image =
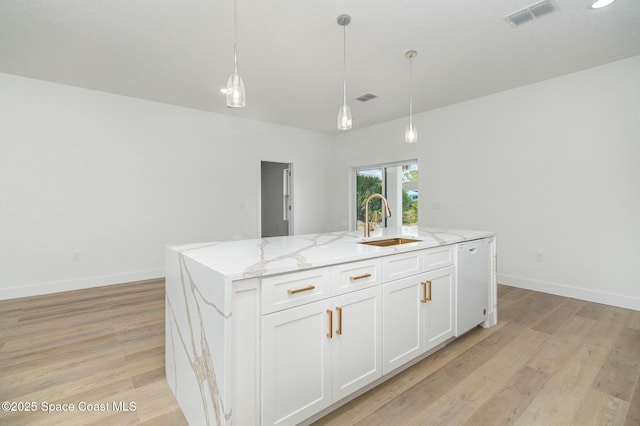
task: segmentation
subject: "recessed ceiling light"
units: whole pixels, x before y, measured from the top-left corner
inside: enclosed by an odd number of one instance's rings
[[[591,7],[595,9],[602,8],[607,6],[614,2],[616,0],[596,0],[592,5]]]

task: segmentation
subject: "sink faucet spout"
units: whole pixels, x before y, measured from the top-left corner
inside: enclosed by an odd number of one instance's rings
[[[374,198],[379,198],[383,201],[385,215],[387,218],[391,216],[391,212],[389,208],[388,203],[386,199],[383,195],[378,193],[373,193],[375,194],[370,195],[365,202],[365,215],[364,236],[365,238],[369,237],[371,229],[370,227],[369,212],[369,205],[370,201]]]

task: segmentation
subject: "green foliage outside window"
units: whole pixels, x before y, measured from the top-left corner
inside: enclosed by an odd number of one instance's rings
[[[418,220],[417,212],[418,206],[418,201],[411,198],[407,192],[408,191],[402,190],[403,220],[403,225],[416,225]]]
[[[356,186],[357,184],[356,193],[357,194],[356,207],[357,221],[365,221],[365,200],[371,195],[375,193],[382,193],[382,181],[379,177],[367,175],[362,175],[358,174],[356,177]],[[370,203],[370,211],[381,211],[381,199],[375,198]]]
[[[412,198],[407,191],[403,190],[402,193],[403,222],[404,225],[417,225],[418,221],[418,198]],[[403,178],[403,182],[409,182],[418,181],[419,175],[417,169],[405,171]],[[414,190],[413,192],[417,194]]]
[[[368,197],[375,193],[383,194],[383,183],[381,177],[375,174],[383,175],[382,169],[371,169],[356,173],[356,207],[357,229],[361,229],[365,220],[365,202]],[[411,194],[403,189],[402,192],[402,219],[403,225],[417,225],[418,221],[418,207],[417,190],[411,190]],[[378,226],[383,223],[382,205],[382,201],[378,198],[374,198],[370,203],[370,220],[373,226]],[[418,169],[409,169],[410,166],[405,166],[402,182],[405,183],[418,181]]]

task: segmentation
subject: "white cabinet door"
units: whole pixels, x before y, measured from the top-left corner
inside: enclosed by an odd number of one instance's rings
[[[332,356],[332,398],[334,402],[339,400],[382,376],[382,292],[381,287],[377,286],[336,297],[332,299],[334,315],[333,323]]]
[[[423,317],[422,312],[424,308],[421,303],[421,282],[426,281],[425,274],[421,274],[388,283],[383,285],[383,373],[385,374],[406,363],[422,353],[423,330],[422,332]]]
[[[455,329],[455,268],[452,266],[425,273],[424,281],[427,284],[422,284],[422,301],[427,300],[423,304],[425,308],[423,320],[424,336],[424,346],[423,350],[426,351],[444,342],[454,335]]]
[[[295,425],[300,422],[382,376],[382,289],[378,286],[262,316],[262,424]]]
[[[454,335],[455,307],[454,291],[455,279],[455,266],[450,266],[388,283],[383,285],[383,315],[384,319],[383,330],[383,373],[386,374],[434,347],[446,341]]]
[[[324,300],[262,316],[262,360],[261,364],[262,384],[262,424],[294,425],[327,407],[331,404],[331,340],[327,335],[329,331],[329,312],[332,312],[329,300]]]

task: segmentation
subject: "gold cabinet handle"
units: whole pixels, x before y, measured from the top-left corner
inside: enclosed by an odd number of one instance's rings
[[[329,316],[329,331],[326,335],[329,339],[333,338],[333,314],[332,310],[328,309],[326,311]]]
[[[349,277],[350,281],[354,281],[357,280],[371,277],[371,275],[370,273],[366,273],[358,276],[351,276]]]
[[[338,329],[336,330],[336,334],[339,335],[343,334],[342,333],[342,308],[340,307],[336,307],[336,309],[338,313]]]
[[[421,283],[423,287],[423,297],[421,300],[422,303],[427,303],[427,302],[432,300],[432,282],[428,280],[421,282]],[[428,288],[428,293],[427,290],[427,286]]]
[[[304,288],[295,289],[291,290],[292,289],[287,290],[288,294],[290,295],[302,292],[309,291],[315,289],[315,287],[314,285],[310,285]]]

